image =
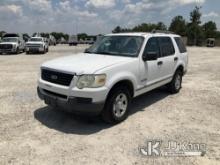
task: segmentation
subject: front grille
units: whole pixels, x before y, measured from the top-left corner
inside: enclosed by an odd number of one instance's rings
[[[0,44],[0,49],[12,49],[13,48],[12,44]]]
[[[46,81],[56,84],[67,86],[69,86],[73,78],[73,75],[71,74],[63,73],[55,71],[48,70],[46,69],[42,69],[42,71],[41,78]]]

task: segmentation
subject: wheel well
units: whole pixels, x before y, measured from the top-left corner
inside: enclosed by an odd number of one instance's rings
[[[183,75],[184,71],[184,67],[181,65],[177,67],[179,68],[176,69],[176,72],[178,70],[182,72]]]
[[[119,86],[121,86],[126,87],[129,91],[131,95],[132,98],[134,95],[134,90],[133,83],[129,80],[124,80],[117,82],[111,89],[109,93],[108,92],[108,97],[109,95],[113,89]]]

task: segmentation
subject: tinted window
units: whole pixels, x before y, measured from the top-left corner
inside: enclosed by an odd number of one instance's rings
[[[175,40],[180,52],[181,53],[185,53],[187,51],[185,46],[181,38],[179,37],[175,37]]]
[[[147,43],[145,49],[145,54],[148,52],[156,52],[159,57],[160,51],[160,47],[159,46],[158,39],[155,37],[151,38],[150,38]]]
[[[171,39],[170,37],[159,37],[159,41],[161,50],[161,55],[162,57],[167,56],[173,55],[175,54],[175,50]]]

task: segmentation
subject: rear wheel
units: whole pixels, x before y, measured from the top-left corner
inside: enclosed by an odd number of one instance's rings
[[[177,70],[175,74],[174,75],[173,79],[172,80],[168,85],[169,91],[174,94],[179,92],[182,86],[182,78],[183,74],[181,70]]]
[[[129,91],[126,87],[120,86],[115,88],[110,92],[110,93],[106,101],[106,103],[102,113],[102,118],[105,122],[112,123],[118,123],[126,119],[127,118],[130,105],[131,97]]]

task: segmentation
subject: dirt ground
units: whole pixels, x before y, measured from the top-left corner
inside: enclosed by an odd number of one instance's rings
[[[133,102],[130,115],[128,119],[120,124],[114,126],[108,125],[96,118],[90,119],[52,110],[39,100],[37,96],[36,90],[40,64],[50,59],[83,51],[84,47],[55,46],[57,47],[50,47],[50,52],[45,55],[25,55],[24,53],[19,55],[0,55],[0,164],[14,164],[59,165],[82,164],[101,165],[105,164],[112,165],[132,165],[150,164],[161,165],[159,164],[170,165],[216,165],[220,164],[220,54],[220,48],[198,48],[194,47],[188,48],[189,56],[189,70],[183,81],[183,87],[180,93],[175,95],[171,95],[164,89],[158,89],[137,98]],[[180,142],[205,143],[207,148],[205,156],[189,157],[147,157],[140,154],[139,149],[140,146],[145,146],[148,139],[157,139],[164,141],[174,140]]]

